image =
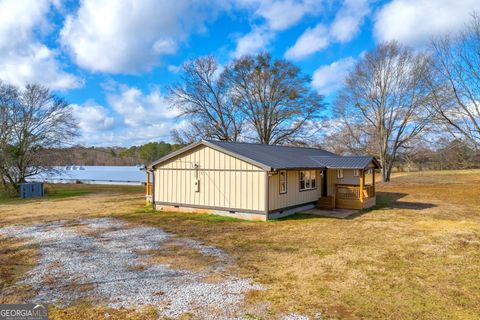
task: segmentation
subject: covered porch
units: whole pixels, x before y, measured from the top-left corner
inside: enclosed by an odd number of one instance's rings
[[[339,165],[328,167],[322,172],[322,196],[317,203],[317,208],[322,209],[361,209],[373,207],[376,203],[375,176],[375,169],[381,168],[378,162],[375,158],[359,157],[351,158],[355,160],[355,163],[350,162],[343,165]]]
[[[347,184],[335,184],[335,208],[355,209],[359,209],[370,208],[376,204],[375,177],[375,173],[374,169],[370,169],[372,170],[371,178],[372,177],[370,184],[365,184],[365,170],[361,170],[359,180],[359,185]]]

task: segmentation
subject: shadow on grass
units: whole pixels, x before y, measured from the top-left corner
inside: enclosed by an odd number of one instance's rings
[[[361,210],[361,214],[375,210],[384,209],[401,209],[418,210],[422,210],[437,207],[437,205],[430,203],[414,202],[398,201],[409,194],[404,193],[386,192],[377,192],[376,197],[376,205],[372,207],[367,209]]]
[[[404,193],[382,192],[377,192],[376,197],[376,205],[370,208],[359,210],[352,214],[346,217],[339,217],[328,215],[323,216],[304,213],[299,213],[281,218],[277,219],[279,221],[300,220],[323,219],[330,219],[349,220],[357,218],[367,213],[377,210],[401,209],[416,210],[422,210],[437,207],[437,205],[429,203],[398,201],[409,194]]]
[[[316,215],[304,213],[297,213],[292,215],[291,215],[272,220],[268,220],[272,222],[281,221],[301,220],[323,219],[329,219],[334,218],[335,220],[335,217],[331,217],[325,216]]]

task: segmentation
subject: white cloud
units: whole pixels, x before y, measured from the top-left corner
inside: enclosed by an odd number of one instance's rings
[[[96,146],[122,146],[129,147],[133,145],[139,145],[156,141],[167,141],[171,140],[171,129],[177,125],[171,123],[163,122],[148,126],[135,128],[134,130],[130,127],[117,127],[113,130],[89,132],[82,132],[81,136],[77,141],[77,143],[89,146],[93,145]]]
[[[154,87],[147,95],[137,88],[125,86],[121,86],[120,92],[108,94],[107,99],[113,110],[118,114],[123,117],[124,124],[131,127],[135,127],[150,126],[164,121],[171,122],[178,114],[176,110],[170,108],[168,103],[158,87]]]
[[[285,57],[289,59],[301,59],[310,55],[328,46],[329,44],[329,39],[328,30],[323,24],[319,24],[314,28],[310,28],[305,31],[297,40],[294,46],[290,47],[285,53]]]
[[[107,130],[112,128],[114,124],[114,118],[108,115],[107,109],[102,106],[98,105],[93,102],[88,102],[82,105],[72,105],[75,118],[77,119],[79,128],[84,132],[89,133]]]
[[[340,42],[347,42],[351,40],[359,31],[364,19],[370,12],[369,4],[367,0],[345,0],[344,4],[337,13],[334,21],[331,26],[330,31],[332,37],[336,40]]]
[[[177,74],[181,72],[182,68],[182,66],[180,65],[168,65],[167,70],[168,68],[168,71],[174,74]]]
[[[312,80],[312,86],[320,93],[326,95],[333,93],[341,87],[346,76],[350,70],[354,67],[356,60],[351,57],[347,57],[334,62],[328,65],[321,66],[314,72]]]
[[[444,0],[431,1],[429,0],[394,0],[383,6],[377,13],[375,19],[374,32],[375,36],[378,41],[385,41],[396,40],[409,45],[425,45],[432,37],[446,34],[457,31],[463,28],[470,18],[471,14],[475,11],[480,11],[480,1],[476,0],[456,0],[458,1]]]
[[[4,0],[0,4],[0,78],[7,82],[18,86],[22,86],[27,83],[37,83],[48,86],[52,89],[67,89],[81,86],[82,82],[79,78],[62,70],[62,65],[57,61],[58,51],[49,48],[38,39],[36,33],[45,34],[52,30],[52,26],[48,23],[47,16],[56,3],[48,0],[28,0],[24,1]]]
[[[77,64],[84,68],[94,71],[117,73],[128,73],[146,70],[158,64],[161,56],[175,53],[180,42],[184,41],[193,30],[204,30],[204,23],[210,18],[214,17],[219,10],[229,7],[226,3],[213,1],[165,0],[126,0],[122,1],[114,0],[99,1],[95,0],[84,0],[76,13],[67,16],[64,27],[61,32],[61,42],[66,47]]]
[[[141,144],[152,141],[170,140],[171,130],[177,126],[177,111],[169,108],[168,103],[158,87],[154,87],[146,93],[137,88],[110,82],[106,96],[108,104],[105,108],[91,101],[81,105],[74,105],[74,114],[78,118],[81,135],[77,141],[82,144],[102,146],[130,146],[134,144]]]
[[[274,38],[275,34],[269,30],[259,27],[257,27],[249,33],[248,33],[237,39],[237,43],[235,51],[231,54],[234,58],[238,58],[244,55],[251,54],[255,54],[261,51],[266,49],[272,39]]]
[[[263,1],[256,12],[256,14],[262,17],[266,20],[268,25],[271,30],[285,30],[299,22],[306,14],[310,14],[318,12],[322,3],[322,1],[314,1],[308,0],[302,1],[285,0],[281,1]]]
[[[370,11],[369,5],[367,0],[345,0],[338,11],[332,24],[328,27],[323,23],[319,23],[313,28],[306,29],[302,35],[298,38],[293,46],[287,49],[285,56],[287,59],[297,60],[305,58],[327,47],[332,43],[337,42],[348,42],[357,35],[364,20]]]
[[[235,3],[236,7],[241,8],[254,8],[256,16],[260,17],[264,20],[262,24],[254,25],[249,33],[236,38],[236,49],[230,55],[237,58],[247,54],[255,54],[267,48],[278,32],[285,30],[295,25],[306,15],[316,15],[321,7],[322,1],[314,0],[305,0],[301,1],[287,0],[268,0],[260,1],[242,0]]]

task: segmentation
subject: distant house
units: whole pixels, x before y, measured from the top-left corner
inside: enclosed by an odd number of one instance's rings
[[[381,166],[373,156],[342,156],[317,148],[298,147],[215,141],[201,141],[185,147],[160,159],[149,166],[148,170],[154,174],[151,186],[147,183],[147,195],[157,210],[174,211],[205,212],[254,220],[265,220],[278,218],[315,207],[324,208],[366,208],[375,205],[375,170]]]

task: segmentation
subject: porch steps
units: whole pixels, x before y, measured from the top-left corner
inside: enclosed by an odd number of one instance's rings
[[[321,209],[335,209],[335,200],[334,196],[324,196],[319,199],[316,204],[316,208]]]

